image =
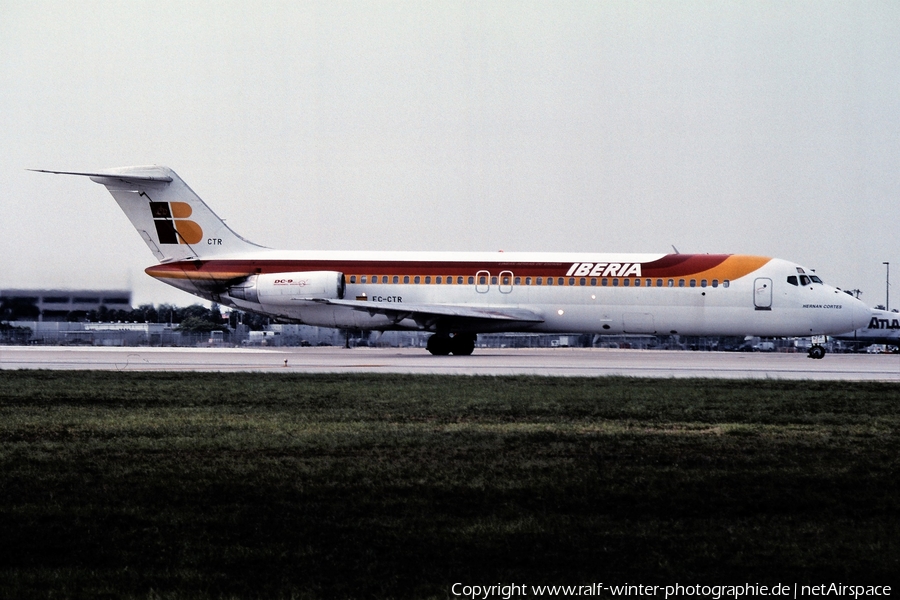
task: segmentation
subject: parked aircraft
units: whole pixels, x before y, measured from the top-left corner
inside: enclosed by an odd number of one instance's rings
[[[160,263],[145,269],[149,275],[202,298],[245,311],[267,315],[281,321],[329,327],[380,330],[406,329],[433,332],[426,347],[433,354],[472,354],[478,333],[509,331],[612,334],[815,336],[851,331],[869,323],[870,311],[862,302],[822,282],[811,270],[786,260],[756,256],[717,254],[662,254],[280,251],[259,246],[234,233],[169,167],[138,166],[90,172],[39,171],[85,176],[107,188]],[[809,356],[824,357],[824,347],[815,344]]]
[[[859,342],[867,345],[872,344],[882,344],[900,346],[900,313],[876,309],[870,309],[870,315],[868,321],[861,327],[853,331],[846,332],[832,336],[835,339],[843,341]]]

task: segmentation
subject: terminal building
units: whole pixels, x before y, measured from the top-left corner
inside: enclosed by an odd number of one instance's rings
[[[12,320],[55,321],[66,321],[71,313],[86,313],[104,308],[108,310],[132,310],[132,294],[130,290],[47,290],[1,289],[0,294],[0,306],[5,314],[1,318]]]

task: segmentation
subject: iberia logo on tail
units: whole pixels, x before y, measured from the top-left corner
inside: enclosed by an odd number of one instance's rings
[[[160,244],[195,244],[201,241],[203,237],[203,231],[199,224],[187,218],[192,215],[192,207],[186,202],[150,202],[150,207]]]

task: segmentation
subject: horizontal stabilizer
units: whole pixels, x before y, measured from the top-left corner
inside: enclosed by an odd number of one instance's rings
[[[115,179],[125,182],[162,182],[169,183],[174,180],[163,171],[153,167],[149,167],[143,172],[133,170],[127,173],[119,172],[112,170],[108,171],[88,172],[79,172],[59,171],[36,169],[27,169],[30,171],[44,173],[83,176],[94,178]]]

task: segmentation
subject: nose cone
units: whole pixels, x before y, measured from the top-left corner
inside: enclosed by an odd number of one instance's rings
[[[842,310],[839,311],[840,315],[840,326],[845,329],[844,333],[853,331],[867,326],[872,316],[872,309],[860,300],[841,291],[835,290],[838,293],[835,295],[841,298],[840,303]],[[838,325],[835,322],[833,326]]]
[[[845,292],[829,286],[821,286],[820,306],[824,309],[820,314],[817,324],[822,334],[831,335],[837,335],[851,332],[867,326],[871,318],[872,310],[861,301]]]
[[[848,295],[849,305],[852,317],[853,325],[851,329],[854,330],[867,327],[872,315],[872,309],[859,300]]]

